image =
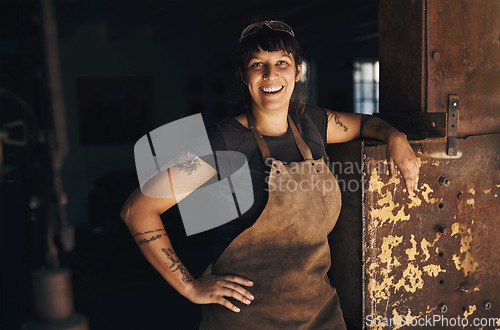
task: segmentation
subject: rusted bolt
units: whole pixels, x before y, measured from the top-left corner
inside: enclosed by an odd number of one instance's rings
[[[439,231],[444,235],[446,236],[450,234],[451,234],[451,230],[450,228],[445,226],[446,227],[439,227]]]
[[[439,61],[440,57],[440,53],[436,51],[435,50],[432,54],[432,57],[435,61]]]
[[[490,310],[492,306],[490,301],[486,301],[484,304],[484,308],[487,310]]]
[[[444,177],[445,176],[440,176],[438,179],[439,184],[443,186],[449,186],[450,184],[450,180]]]
[[[436,126],[436,124],[433,120],[433,122],[431,122],[431,126],[434,127]]]
[[[447,311],[447,306],[443,303],[439,305],[439,310],[440,308],[441,313],[446,313]]]
[[[463,195],[460,191],[457,195],[457,197],[460,201],[461,199],[462,201]]]
[[[466,284],[462,283],[459,288],[460,291],[463,292],[469,292],[469,289],[464,285]]]

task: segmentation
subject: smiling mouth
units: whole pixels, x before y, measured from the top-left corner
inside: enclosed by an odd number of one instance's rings
[[[278,93],[282,90],[284,86],[278,86],[274,87],[270,87],[268,88],[264,87],[260,87],[260,90],[264,92],[264,93],[271,94]]]

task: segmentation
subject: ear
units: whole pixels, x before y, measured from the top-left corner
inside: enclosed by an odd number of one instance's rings
[[[248,84],[245,77],[243,72],[242,72],[241,68],[237,69],[239,70],[240,77],[245,85],[249,85]]]
[[[298,82],[299,82],[300,79],[302,74],[302,62],[301,62],[297,64],[297,67],[295,81]]]

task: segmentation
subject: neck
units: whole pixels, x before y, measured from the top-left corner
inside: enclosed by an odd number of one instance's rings
[[[256,122],[257,129],[262,135],[273,136],[280,136],[286,133],[288,126],[287,115],[288,117],[288,109],[270,110],[262,110],[257,107],[253,106],[252,109]]]

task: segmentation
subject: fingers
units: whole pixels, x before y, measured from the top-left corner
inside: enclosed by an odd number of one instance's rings
[[[395,169],[395,167],[396,167],[393,160],[391,158],[388,163],[389,165],[389,180],[395,179],[394,178],[396,174]]]
[[[239,308],[233,304],[228,300],[220,296],[218,298],[217,296],[215,303],[219,304],[235,312],[240,312],[240,308]]]
[[[417,190],[419,177],[419,169],[418,162],[415,160],[409,160],[399,167],[401,173],[405,181],[406,187],[409,194],[409,195],[413,195],[413,191]]]
[[[248,300],[248,304],[252,299],[253,301],[254,297],[249,291],[238,285],[231,282],[226,279],[226,281],[223,285],[227,288],[231,289],[235,291],[240,295],[246,299],[246,300],[237,299],[240,300],[243,302],[247,303],[247,299]],[[246,282],[247,282],[247,280],[243,280]]]
[[[253,282],[249,280],[238,276],[232,275],[226,275],[225,277],[224,275],[224,280],[237,283],[242,285],[249,286],[253,285]]]
[[[231,297],[249,306],[254,298],[254,296],[241,285],[250,286],[254,284],[246,278],[233,275],[226,275],[222,276],[210,274],[213,264],[209,265],[204,273],[197,282],[197,291],[196,296],[192,301],[196,303],[200,303],[204,304],[211,303],[217,303],[235,312],[239,312],[241,310],[227,299],[224,297]]]

